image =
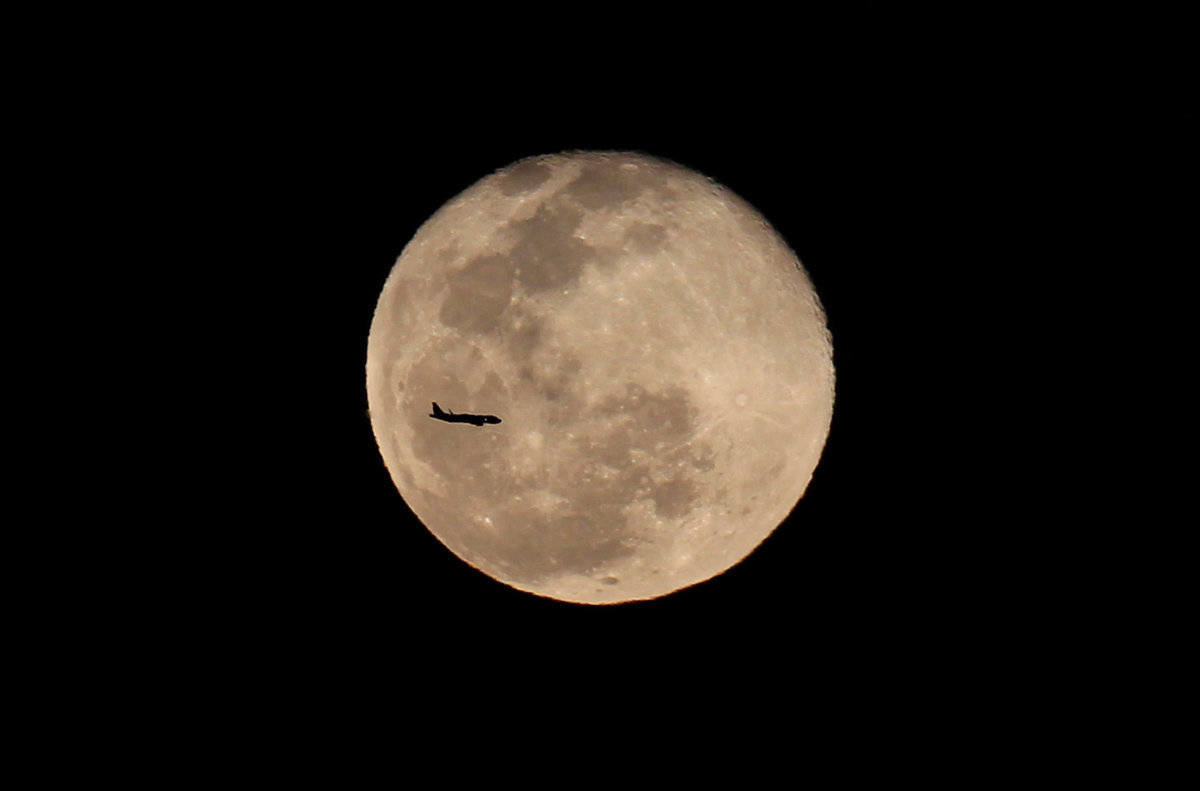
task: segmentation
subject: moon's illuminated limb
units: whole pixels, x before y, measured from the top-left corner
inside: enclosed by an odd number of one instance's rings
[[[471,565],[518,589],[569,601],[604,603],[653,598],[719,574],[746,556],[784,519],[803,493],[819,458],[829,426],[833,396],[831,347],[820,302],[795,256],[761,216],[733,194],[693,171],[639,154],[574,153],[526,159],[482,180],[441,208],[406,247],[380,295],[368,343],[367,380],[373,426],[387,467],[406,502],[442,543]],[[433,400],[457,412],[499,415],[504,423],[480,427],[446,424],[426,417]]]

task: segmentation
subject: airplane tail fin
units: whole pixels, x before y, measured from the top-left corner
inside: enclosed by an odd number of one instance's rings
[[[446,413],[440,408],[436,402],[432,402],[433,413],[429,417],[437,417],[444,416]]]

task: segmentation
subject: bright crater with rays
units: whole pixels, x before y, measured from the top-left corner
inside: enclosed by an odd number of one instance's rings
[[[379,297],[368,344],[367,383],[372,425],[387,468],[405,501],[434,535],[462,560],[502,582],[530,593],[576,602],[607,603],[654,598],[715,576],[744,558],[788,516],[809,483],[828,432],[834,398],[831,347],[820,302],[794,254],[754,208],[704,176],[672,163],[637,154],[584,152],[529,158],[485,178],[446,204],[425,223],[400,256]],[[428,418],[432,401],[455,412],[498,415],[504,422],[478,428]]]

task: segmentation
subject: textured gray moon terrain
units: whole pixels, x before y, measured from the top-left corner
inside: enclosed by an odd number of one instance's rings
[[[368,340],[367,383],[372,425],[385,463],[404,500],[432,533],[459,558],[503,583],[538,595],[582,603],[614,603],[660,596],[719,574],[752,552],[787,516],[804,493],[823,448],[832,414],[834,374],[823,309],[799,260],[761,215],[735,195],[695,171],[641,154],[576,152],[525,159],[479,181],[436,212],[403,250],[380,295]],[[433,401],[446,411],[499,416],[501,424],[477,426],[430,419]]]

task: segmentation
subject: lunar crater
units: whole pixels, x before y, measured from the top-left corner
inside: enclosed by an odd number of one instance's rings
[[[543,205],[533,217],[513,224],[508,234],[515,240],[507,255],[510,274],[530,293],[558,289],[577,280],[591,257],[591,247],[574,234],[582,218],[582,213],[568,208],[552,208]]]
[[[573,199],[586,208],[592,210],[614,207],[631,200],[648,190],[663,187],[663,180],[657,174],[640,169],[614,168],[608,163],[601,162],[591,165],[585,165],[580,174],[567,188],[567,192]]]
[[[540,186],[550,179],[553,174],[551,167],[543,163],[531,160],[522,162],[508,170],[499,176],[498,183],[500,191],[507,196],[512,196],[530,191]]]

